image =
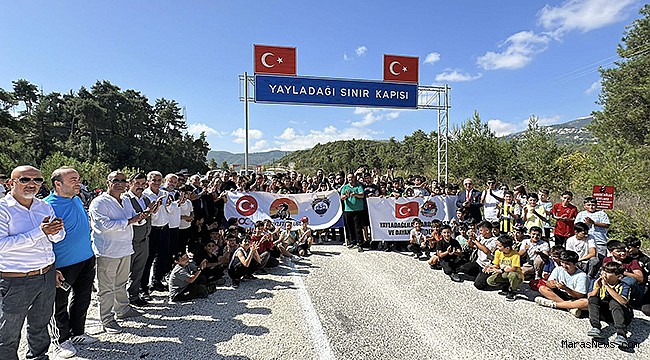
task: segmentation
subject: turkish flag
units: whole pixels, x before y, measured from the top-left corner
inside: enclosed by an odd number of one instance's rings
[[[254,63],[255,73],[290,75],[296,76],[296,47],[280,47],[276,46],[254,45]]]
[[[418,202],[410,202],[402,204],[395,203],[395,218],[401,219],[418,216],[419,214],[419,206]]]
[[[384,54],[384,81],[396,82],[417,83],[419,78],[418,73],[419,58],[417,57],[400,56]]]

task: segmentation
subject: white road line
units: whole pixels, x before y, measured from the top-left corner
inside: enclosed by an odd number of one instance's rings
[[[299,301],[316,353],[319,360],[335,360],[334,354],[319,318],[316,312],[308,292],[300,275],[293,275],[293,281],[297,289]],[[296,269],[294,264],[289,265],[292,269]]]

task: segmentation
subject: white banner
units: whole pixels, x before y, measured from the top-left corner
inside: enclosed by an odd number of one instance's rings
[[[442,221],[449,221],[455,218],[456,212],[456,203],[457,196],[445,196],[437,195],[432,197],[396,198],[392,197],[386,198],[371,197],[367,199],[370,220],[371,232],[373,241],[408,241],[410,232],[413,227],[412,222],[416,217],[423,221],[422,231],[426,235],[431,234],[431,222],[435,219]]]
[[[253,227],[256,221],[261,220],[272,219],[276,225],[281,225],[288,221],[293,221],[296,227],[304,215],[309,218],[309,227],[315,230],[326,229],[334,225],[341,218],[342,210],[340,197],[337,191],[296,194],[279,194],[264,192],[227,192],[228,200],[224,206],[225,219],[236,218],[238,226]]]

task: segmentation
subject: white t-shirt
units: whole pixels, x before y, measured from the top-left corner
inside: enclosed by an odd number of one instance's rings
[[[497,237],[486,238],[480,237],[478,239],[480,243],[486,247],[490,250],[490,255],[489,255],[478,249],[476,249],[478,255],[476,262],[483,268],[492,264],[492,260],[491,257],[497,247]]]
[[[563,267],[559,266],[554,268],[549,277],[548,280],[555,280],[564,284],[572,290],[583,294],[587,294],[588,285],[589,281],[587,274],[578,268],[575,273],[571,276]]]
[[[489,190],[484,190],[484,218],[489,221],[493,222],[494,221],[498,221],[497,213],[498,211],[497,206],[500,202],[493,196],[491,195]],[[492,193],[499,197],[503,198],[503,191],[499,190],[493,190]]]
[[[414,239],[414,237],[417,244],[421,244],[422,242],[426,241],[426,237],[425,236],[421,231],[419,233],[415,228],[411,230],[409,239]]]
[[[579,258],[586,256],[589,252],[589,248],[597,248],[595,241],[592,235],[588,235],[584,240],[578,240],[575,235],[569,238],[568,238],[565,244],[565,249],[573,251],[577,253]]]
[[[193,208],[191,201],[187,200],[180,206],[181,216],[188,216],[192,214]],[[179,229],[187,229],[191,227],[191,222],[189,222],[181,218],[180,221],[180,225]]]
[[[530,245],[527,251],[528,259],[530,261],[536,259],[534,258],[541,255],[534,254],[536,251],[549,253],[550,249],[550,246],[548,242],[540,240],[536,243],[532,242],[530,238],[523,240],[519,249],[523,249],[526,245]]]

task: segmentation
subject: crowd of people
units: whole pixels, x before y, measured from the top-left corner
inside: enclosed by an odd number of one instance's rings
[[[587,335],[600,338],[600,319],[613,321],[617,329],[616,343],[624,346],[634,304],[650,314],[650,292],[646,292],[650,259],[640,251],[640,240],[630,236],[623,242],[607,240],[608,218],[593,198],[586,198],[581,213],[571,202],[574,194],[566,190],[558,203],[552,203],[546,190],[529,193],[520,185],[512,190],[490,178],[482,191],[475,189],[472,179],[464,179],[461,191],[458,186],[430,181],[419,175],[400,177],[368,171],[363,167],[353,173],[326,173],[319,169],[313,177],[291,171],[281,174],[253,174],[249,177],[228,171],[211,171],[204,175],[153,172],[127,174],[115,170],[106,176],[106,191],[82,192],[82,178],[74,168],[62,167],[51,173],[51,193],[43,193],[44,180],[39,170],[28,165],[14,169],[9,176],[0,176],[2,190],[0,202],[0,292],[3,296],[0,314],[0,359],[16,359],[21,329],[27,319],[28,358],[43,357],[52,342],[60,359],[75,356],[78,347],[98,340],[85,332],[85,321],[95,281],[103,330],[111,334],[124,331],[118,320],[141,316],[156,292],[166,295],[171,303],[206,297],[228,281],[233,288],[278,264],[306,261],[315,242],[339,239],[360,252],[373,246],[366,198],[373,197],[455,196],[458,211],[451,221],[433,221],[431,231],[424,231],[420,219],[414,219],[409,242],[379,243],[384,251],[407,251],[430,266],[443,271],[453,282],[472,281],[478,290],[499,289],[507,300],[514,301],[523,282],[539,293],[535,303],[552,308],[566,309],[576,316],[587,310],[592,328]],[[237,226],[236,219],[225,219],[224,212],[228,191],[262,191],[287,194],[336,190],[341,197],[345,232],[338,229],[317,232],[310,229],[308,217],[302,217],[297,228],[289,221],[278,227],[272,220],[255,222],[253,230]]]

